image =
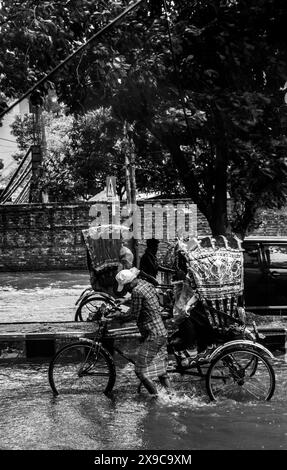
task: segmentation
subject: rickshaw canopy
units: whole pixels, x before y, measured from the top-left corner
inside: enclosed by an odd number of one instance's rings
[[[120,225],[110,224],[108,225],[102,225],[91,227],[82,231],[83,238],[89,255],[92,268],[96,271],[99,271],[108,267],[120,267],[120,259],[119,257],[121,248],[124,241],[126,246],[131,246],[132,241],[131,238],[131,233],[128,226]]]

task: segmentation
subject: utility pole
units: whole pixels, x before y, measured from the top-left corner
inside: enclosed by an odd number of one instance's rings
[[[125,149],[125,164],[126,184],[126,188],[127,204],[129,208],[129,213],[130,217],[133,217],[133,210],[136,210],[136,187],[135,164],[135,154],[133,138],[132,134],[133,128],[126,120],[124,123]],[[139,267],[139,259],[138,240],[135,238],[133,238],[133,247],[135,258],[136,266]],[[133,218],[134,222],[135,222],[135,217]],[[135,227],[132,228],[135,230]]]
[[[39,186],[39,179],[41,172],[42,154],[40,145],[33,145],[31,149],[31,153],[32,159],[31,161],[32,165],[32,172],[30,186],[29,203],[35,203],[42,202],[41,191],[40,193]]]
[[[133,130],[133,126],[129,124],[125,121],[124,126],[124,132],[126,144],[125,147],[125,163],[126,179],[127,201],[130,204],[136,204],[136,188],[135,165],[135,154],[133,138],[132,134]]]
[[[43,99],[40,94],[36,93],[30,97],[30,103],[31,111],[35,118],[35,124],[34,133],[35,141],[32,147],[32,175],[31,180],[29,202],[34,203],[43,202],[43,195],[39,188],[39,179],[41,175],[42,169],[42,164],[43,158],[46,153],[47,146],[46,139],[45,126],[43,116],[43,109],[42,107],[43,103]]]

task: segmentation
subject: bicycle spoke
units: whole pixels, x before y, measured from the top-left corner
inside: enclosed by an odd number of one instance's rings
[[[223,385],[224,388],[219,389],[215,390],[214,391],[215,394],[220,395],[218,394],[223,394],[223,393],[225,394],[234,389],[234,386],[240,387],[237,385],[233,382],[234,383],[232,383],[228,385]]]
[[[260,399],[261,399],[262,394],[261,396],[259,395],[260,396],[257,395],[246,387],[244,387],[245,392],[246,391],[252,396],[259,400]]]
[[[251,382],[247,380],[245,382],[245,386],[247,386],[247,385],[255,390],[263,392],[261,391],[263,391],[265,387],[264,388],[264,384],[261,385],[261,388],[260,386],[255,384],[253,380],[253,382]]]

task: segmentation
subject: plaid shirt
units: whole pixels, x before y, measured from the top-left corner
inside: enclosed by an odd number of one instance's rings
[[[148,338],[167,337],[167,332],[160,314],[161,308],[156,290],[153,285],[139,278],[137,286],[133,287],[131,301],[132,299],[131,309],[130,313],[136,320],[139,331],[144,339]]]

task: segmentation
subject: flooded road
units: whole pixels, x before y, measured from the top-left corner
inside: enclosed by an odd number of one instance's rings
[[[274,396],[270,402],[239,404],[228,399],[210,404],[204,386],[199,380],[187,389],[185,385],[178,384],[172,397],[162,392],[156,400],[137,392],[137,382],[131,365],[124,366],[119,372],[112,400],[100,394],[79,394],[64,395],[54,398],[48,382],[48,363],[0,364],[0,449],[17,450],[60,450],[77,449],[81,450],[142,449],[166,450],[245,449],[287,449],[287,365],[282,356],[275,368],[277,384]],[[90,284],[87,272],[56,272],[50,273],[0,274],[0,322],[51,321],[71,321],[74,317],[75,301],[85,287]]]
[[[75,302],[83,290],[89,286],[89,275],[87,271],[54,271],[41,273],[32,272],[12,273],[0,273],[0,323],[18,322],[47,321],[73,321],[75,312]]]
[[[31,450],[42,449],[57,450],[78,449],[85,450],[138,449],[175,450],[216,449],[287,449],[287,412],[286,408],[287,368],[285,364],[277,366],[277,389],[271,402],[239,404],[231,401],[222,401],[215,404],[209,402],[203,390],[197,385],[191,394],[180,390],[170,397],[162,391],[158,399],[149,398],[145,393],[137,394],[136,383],[131,369],[124,369],[116,384],[114,396],[112,400],[100,394],[53,396],[49,388],[47,377],[47,365],[28,364],[14,367],[1,367],[0,376],[1,397],[0,408],[1,417],[0,428],[0,449],[16,449]]]

